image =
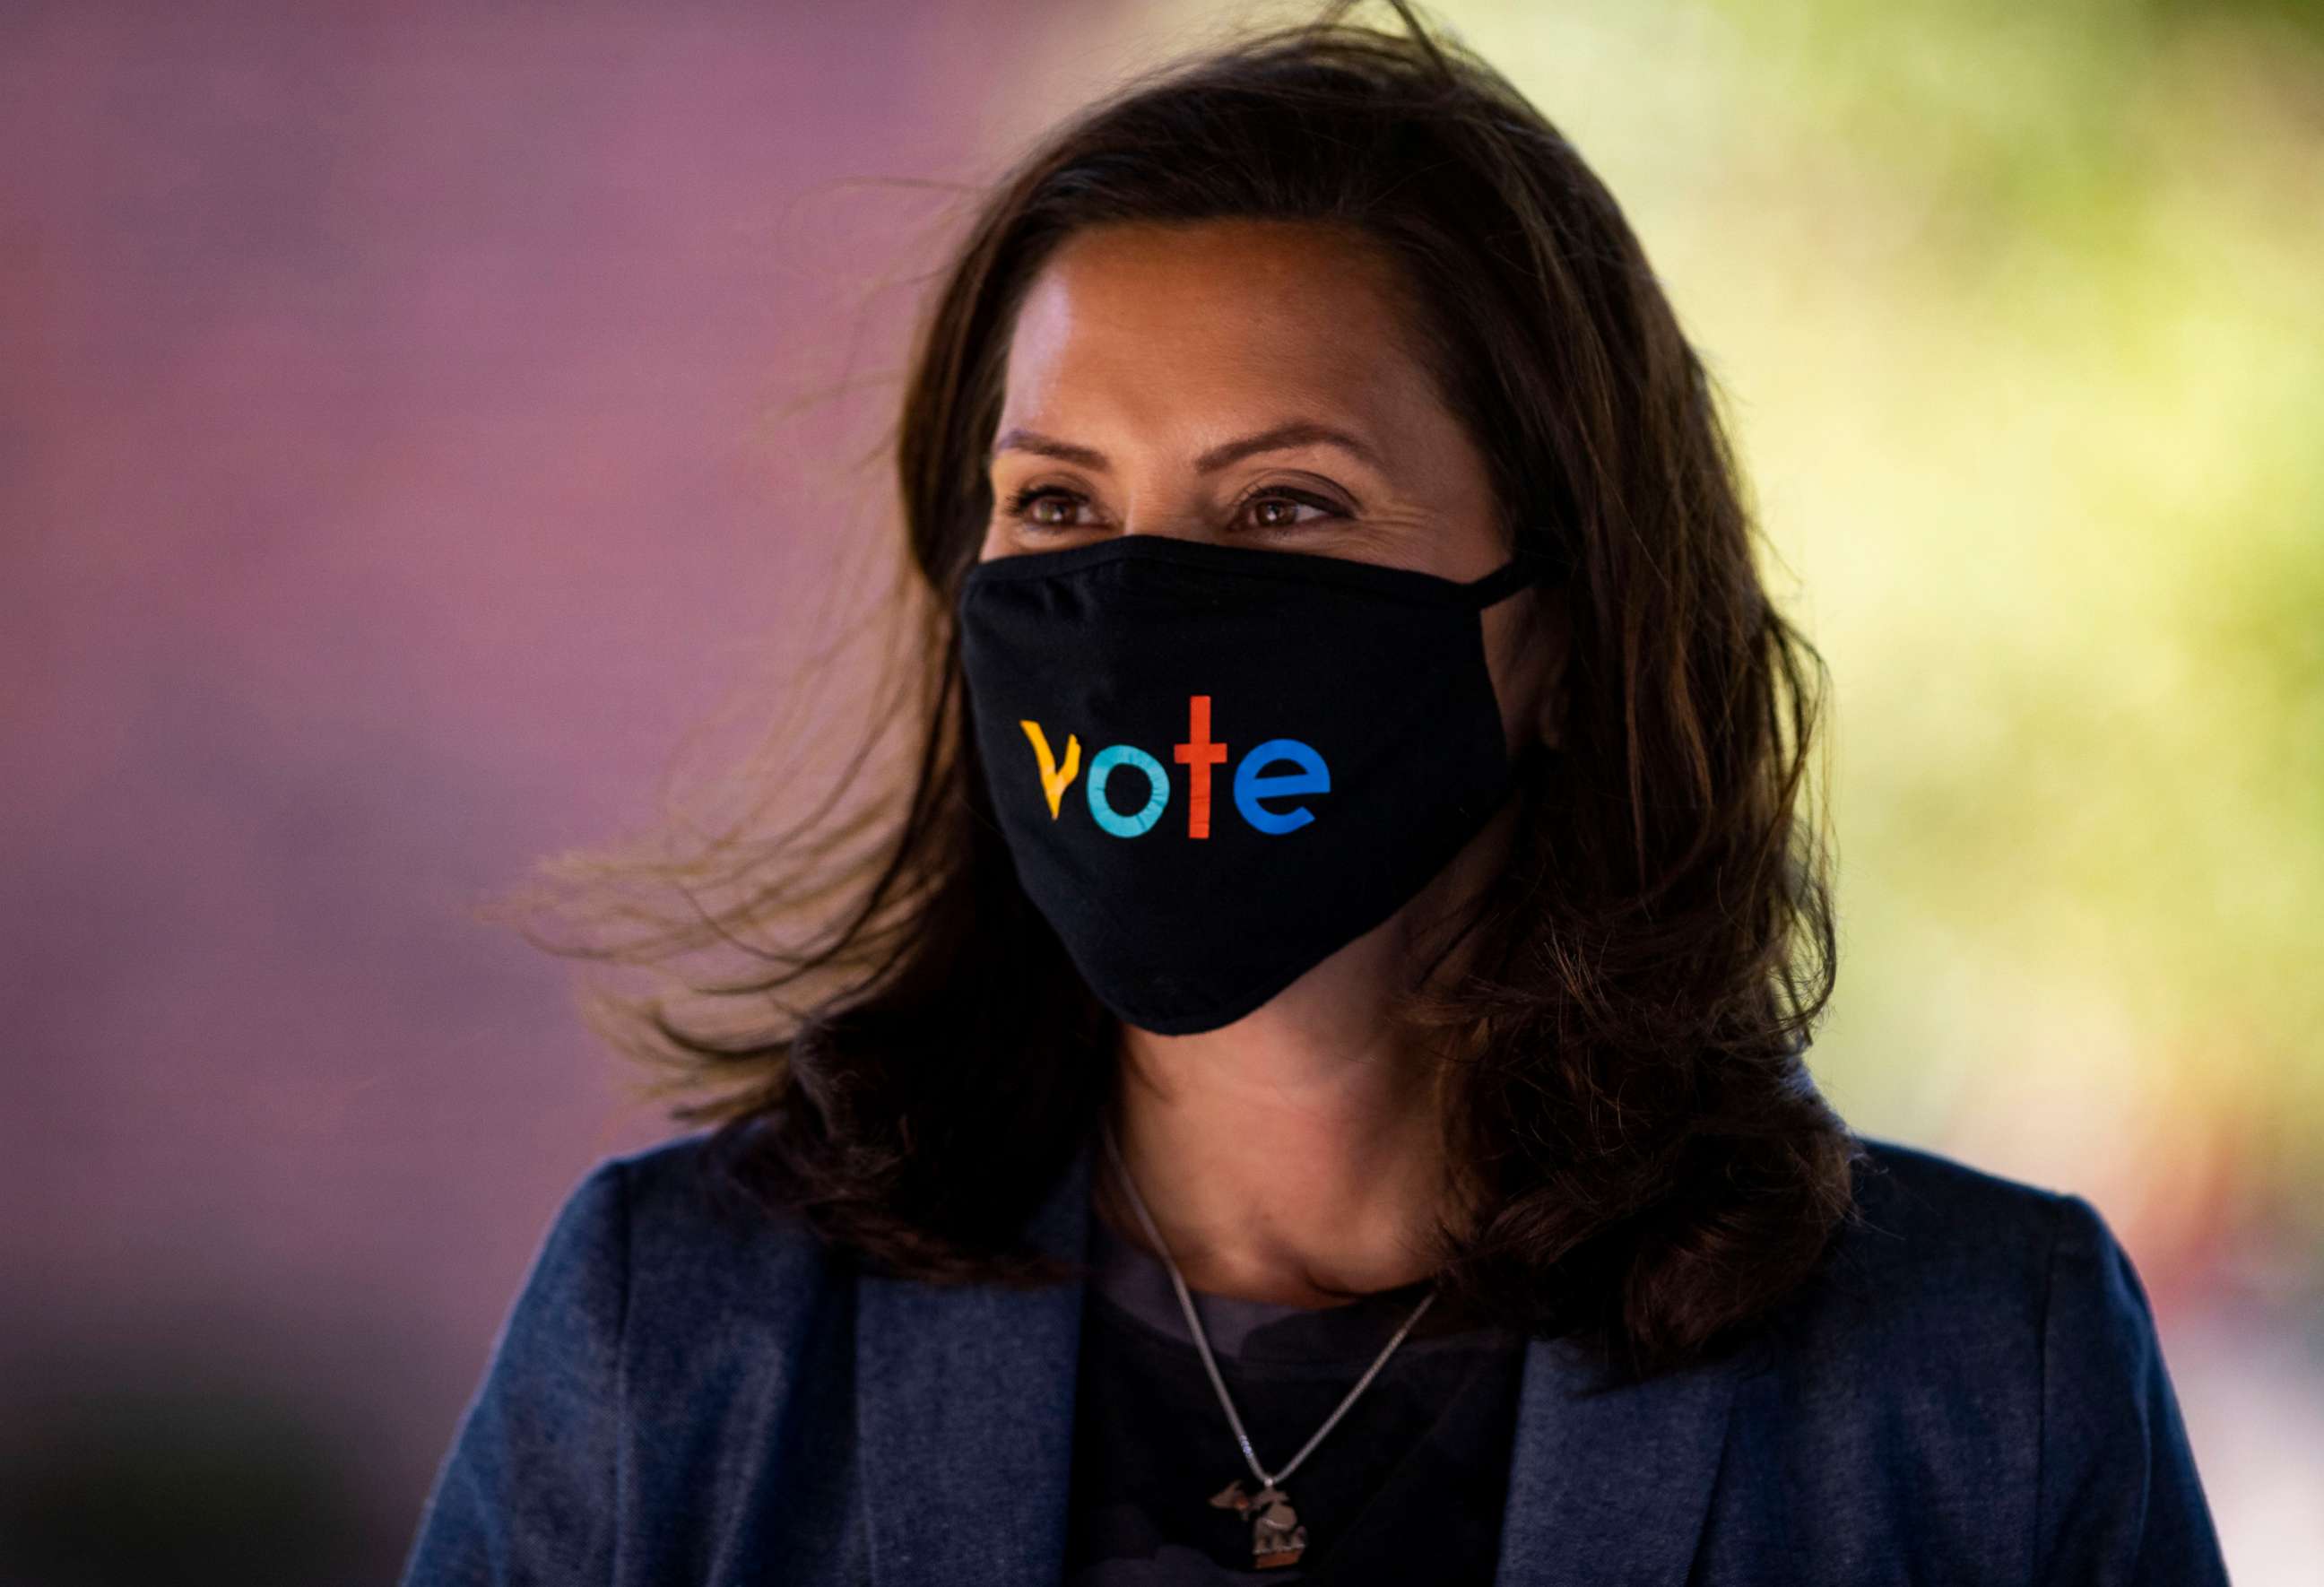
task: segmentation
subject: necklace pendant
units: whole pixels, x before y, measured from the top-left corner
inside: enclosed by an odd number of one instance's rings
[[[1300,1557],[1307,1543],[1306,1528],[1299,1522],[1285,1491],[1269,1483],[1254,1495],[1245,1493],[1240,1477],[1209,1501],[1213,1507],[1235,1509],[1251,1521],[1255,1568],[1265,1569],[1294,1564]]]

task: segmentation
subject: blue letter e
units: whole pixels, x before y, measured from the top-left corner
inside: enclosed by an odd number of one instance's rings
[[[1329,792],[1329,772],[1323,759],[1314,748],[1296,739],[1278,738],[1262,743],[1248,752],[1236,770],[1233,792],[1237,808],[1249,824],[1263,833],[1279,835],[1294,831],[1315,819],[1305,806],[1279,814],[1264,809],[1257,801],[1265,798]],[[1274,761],[1297,763],[1301,770],[1293,773],[1262,774],[1259,769]]]

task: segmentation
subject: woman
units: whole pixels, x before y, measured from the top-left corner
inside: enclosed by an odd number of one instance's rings
[[[710,853],[679,877],[742,882],[702,931],[737,940],[780,918],[821,928],[713,1001],[783,1010],[768,1029],[640,1007],[641,1045],[707,1093],[673,1116],[708,1128],[598,1164],[558,1214],[435,1482],[405,1582],[2222,1582],[2225,1573],[2140,1281],[2092,1205],[1849,1130],[1817,1094],[1802,1057],[1832,983],[1822,846],[1799,807],[1814,717],[1802,640],[1768,604],[1706,377],[1611,198],[1538,111],[1399,7],[1400,35],[1323,20],[1180,63],[1073,120],[993,191],[936,295],[910,369],[898,448],[910,561],[927,595],[913,772],[888,820]]]

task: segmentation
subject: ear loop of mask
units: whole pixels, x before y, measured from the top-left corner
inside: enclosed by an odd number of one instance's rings
[[[1560,558],[1535,548],[1520,547],[1503,566],[1462,586],[1480,612],[1530,586],[1552,587],[1563,583],[1571,569]],[[1557,747],[1544,740],[1529,738],[1512,753],[1509,761],[1512,788],[1537,772],[1561,753]]]
[[[1533,548],[1520,548],[1499,567],[1460,586],[1471,604],[1482,611],[1532,586],[1550,586],[1563,582],[1567,570],[1561,559]]]

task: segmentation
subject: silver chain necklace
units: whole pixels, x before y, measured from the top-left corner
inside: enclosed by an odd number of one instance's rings
[[[1222,1377],[1189,1290],[1130,1173],[1108,1119],[1100,1120],[1105,1147],[1134,1210],[1166,1267],[1204,1367],[1251,1473],[1261,1486],[1256,1494],[1245,1494],[1240,1477],[1209,1500],[1213,1507],[1234,1509],[1252,1521],[1255,1566],[1271,1568],[1296,1563],[1308,1539],[1280,1485],[1301,1465],[1371,1382],[1437,1296],[1433,1287],[1333,1411],[1288,1462],[1271,1475],[1262,1466]]]

